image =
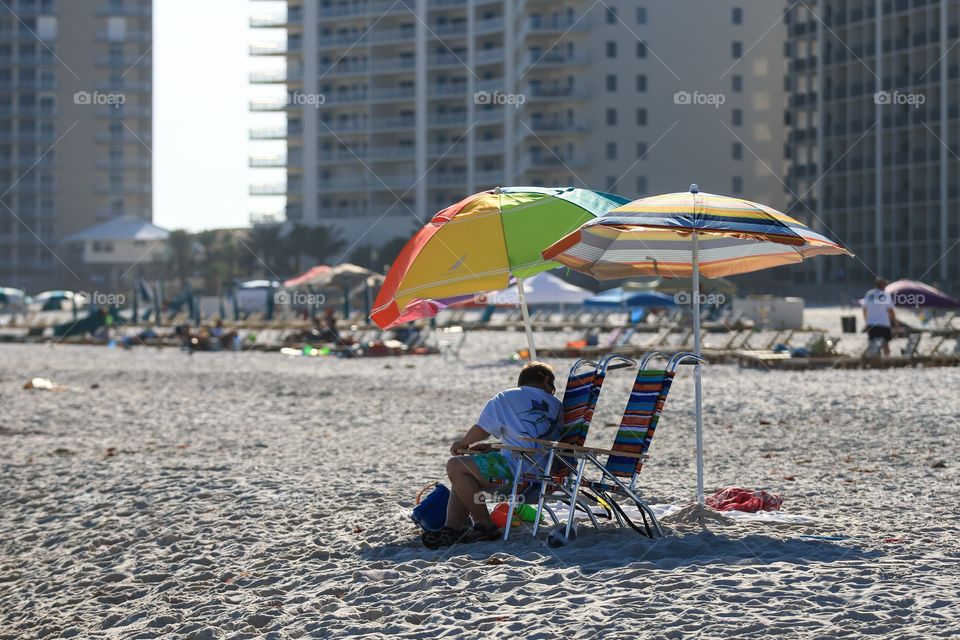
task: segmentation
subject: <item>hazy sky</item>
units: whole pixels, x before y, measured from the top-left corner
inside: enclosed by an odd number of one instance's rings
[[[254,96],[282,95],[282,89],[252,87],[248,82],[249,72],[283,63],[248,57],[248,46],[253,42],[284,38],[281,31],[248,29],[249,16],[283,11],[283,3],[246,0],[154,0],[154,127],[153,138],[154,164],[154,222],[162,227],[197,230],[216,227],[248,225],[250,211],[280,209],[283,199],[248,197],[249,182],[282,182],[285,174],[279,170],[248,170],[249,155],[283,150],[283,143],[250,143],[247,130],[259,126],[267,127],[284,122],[281,114],[250,114],[247,102]]]

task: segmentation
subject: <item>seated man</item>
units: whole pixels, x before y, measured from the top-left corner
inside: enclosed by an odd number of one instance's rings
[[[494,540],[500,536],[500,531],[491,518],[485,503],[480,497],[481,491],[512,483],[519,454],[508,451],[490,451],[490,445],[481,442],[492,435],[508,446],[530,448],[535,445],[520,439],[524,437],[549,438],[557,432],[560,421],[561,403],[555,396],[555,373],[549,365],[539,362],[529,362],[521,370],[516,387],[500,392],[486,403],[476,424],[451,446],[452,457],[447,461],[447,471],[452,487],[448,502],[445,526],[439,530],[423,532],[422,541],[428,548],[437,548],[463,541]],[[464,449],[472,446],[472,451],[486,451],[477,455],[462,455]],[[473,529],[465,529],[468,515],[472,517]]]

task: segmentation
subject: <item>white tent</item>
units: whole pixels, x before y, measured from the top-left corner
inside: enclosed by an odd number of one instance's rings
[[[565,281],[549,272],[543,272],[529,278],[525,278],[523,284],[526,301],[528,305],[546,304],[561,305],[579,305],[594,294],[588,290],[571,284]],[[485,296],[487,303],[497,305],[519,305],[519,296],[516,284],[506,289],[490,293]]]

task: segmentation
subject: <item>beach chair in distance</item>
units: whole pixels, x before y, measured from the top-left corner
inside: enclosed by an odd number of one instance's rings
[[[455,360],[459,360],[460,356],[460,351],[466,339],[466,332],[462,326],[446,326],[437,330],[440,335],[437,344],[438,349],[445,361]]]
[[[575,501],[582,491],[612,507],[619,525],[628,524],[639,533],[644,533],[649,537],[663,537],[663,532],[652,509],[644,502],[637,492],[636,483],[644,462],[648,457],[648,451],[677,369],[682,364],[707,364],[705,359],[688,352],[680,352],[670,358],[663,369],[650,369],[649,364],[655,357],[666,358],[662,353],[647,353],[641,361],[639,370],[612,447],[608,449],[577,447],[572,449],[572,456],[577,459],[577,469],[572,490]],[[639,510],[644,522],[644,531],[631,522],[615,499],[615,496],[630,499]],[[569,539],[576,510],[570,509],[564,536]],[[585,477],[589,466],[589,470],[600,473],[597,480],[589,480]],[[606,460],[602,463],[598,457],[606,455]]]

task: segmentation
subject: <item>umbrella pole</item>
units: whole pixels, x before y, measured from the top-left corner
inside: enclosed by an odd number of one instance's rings
[[[695,433],[696,447],[697,482],[697,501],[700,506],[705,505],[702,431],[702,400],[701,367],[699,361],[694,367],[696,429]],[[693,269],[692,278],[692,298],[694,346],[694,351],[697,356],[701,356],[700,298],[699,283],[699,245],[698,232],[694,231],[692,235],[692,265]]]
[[[518,277],[516,280],[522,317],[527,338],[529,354],[529,360],[537,360],[537,356],[532,331],[523,283],[523,279]]]

